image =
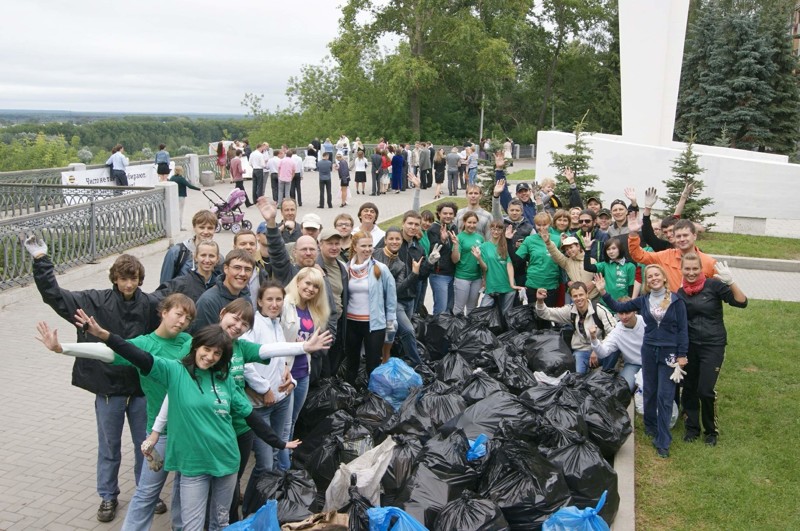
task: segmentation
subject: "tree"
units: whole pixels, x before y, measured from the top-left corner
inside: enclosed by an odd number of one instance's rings
[[[672,169],[673,177],[663,181],[667,190],[667,195],[662,199],[666,206],[667,212],[674,212],[676,206],[681,199],[681,195],[689,184],[693,190],[687,199],[682,213],[682,217],[710,228],[714,226],[713,224],[705,225],[704,220],[708,217],[712,217],[717,214],[703,211],[714,203],[710,197],[701,198],[700,196],[704,188],[704,183],[698,177],[706,170],[698,165],[698,156],[693,152],[694,140],[691,136],[683,152],[673,161]]]
[[[565,168],[571,168],[574,174],[577,187],[583,196],[601,197],[601,192],[589,189],[598,178],[595,174],[589,174],[592,150],[586,142],[585,122],[588,112],[576,123],[573,131],[575,139],[573,143],[567,145],[568,153],[563,153],[550,152],[552,159],[551,165],[558,170],[556,192],[557,197],[565,198],[569,196],[569,184],[564,176]]]

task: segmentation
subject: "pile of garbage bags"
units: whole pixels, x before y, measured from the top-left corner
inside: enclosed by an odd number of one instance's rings
[[[619,507],[617,475],[610,463],[633,429],[626,409],[632,398],[625,381],[616,374],[598,371],[583,375],[574,375],[574,358],[558,332],[532,329],[534,321],[527,306],[500,317],[487,311],[467,319],[447,314],[414,320],[424,362],[412,369],[396,358],[359,390],[337,378],[324,379],[311,388],[295,432],[304,443],[293,452],[293,470],[266,474],[258,483],[259,503],[277,499],[277,517],[281,524],[324,511],[350,512],[352,529],[367,529],[366,513],[386,515],[380,508],[396,508],[429,530],[535,530],[561,509],[574,506],[579,510],[597,507],[595,514],[611,525]]]

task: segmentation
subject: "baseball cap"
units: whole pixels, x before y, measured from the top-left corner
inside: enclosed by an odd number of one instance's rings
[[[258,226],[256,232],[258,234],[265,234],[266,232],[266,222],[261,222]]]
[[[321,219],[318,215],[311,213],[304,215],[301,220],[301,227],[308,228],[313,228],[320,229],[322,225],[321,223]]]
[[[616,199],[612,201],[610,205],[610,208],[613,208],[615,205],[620,204],[624,207],[627,208],[627,206],[623,200],[619,199]]]
[[[598,213],[598,217],[604,216],[611,217],[611,214],[610,210],[606,208],[602,208]]]
[[[567,236],[569,237],[564,238],[561,244],[562,248],[566,246],[575,244],[579,244],[578,240],[576,237],[572,236]]]
[[[330,227],[322,230],[318,236],[318,242],[325,241],[334,237],[341,238],[341,234],[335,229]]]
[[[599,199],[598,197],[592,196],[587,198],[586,202],[587,206],[589,202],[595,202],[599,204],[600,205],[602,205],[602,203]]]
[[[517,184],[516,189],[517,192],[525,190],[529,190],[531,189],[529,184],[525,182]]]

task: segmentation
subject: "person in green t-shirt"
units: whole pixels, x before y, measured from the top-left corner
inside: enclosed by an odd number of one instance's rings
[[[451,260],[455,264],[454,295],[454,304],[453,311],[454,315],[463,315],[465,311],[468,315],[477,305],[482,285],[481,271],[472,249],[478,247],[485,242],[483,235],[477,231],[479,220],[478,216],[475,212],[467,211],[461,219],[461,232],[457,235],[451,233],[451,239],[458,242],[458,245],[454,245],[451,254]]]
[[[636,280],[636,264],[626,260],[622,253],[620,240],[616,236],[605,241],[604,250],[607,261],[603,262],[592,263],[588,253],[584,253],[584,269],[588,272],[601,274],[606,279],[606,290],[616,301],[623,297],[633,297]],[[589,249],[592,243],[591,235],[587,234],[583,237],[585,249]],[[600,303],[607,306],[601,298]]]
[[[528,301],[536,301],[537,289],[545,289],[547,293],[545,303],[549,306],[556,306],[561,278],[561,269],[551,258],[546,245],[538,232],[550,231],[550,238],[560,240],[560,235],[557,230],[552,227],[552,219],[549,213],[541,212],[534,217],[535,231],[525,238],[516,251],[517,256],[527,262],[527,273],[525,285]],[[550,328],[551,324],[547,321],[542,320],[537,317],[537,328]]]
[[[489,224],[490,241],[485,242],[478,248],[471,249],[484,275],[484,281],[485,289],[483,298],[481,302],[481,307],[490,307],[499,305],[503,314],[507,313],[512,308],[515,296],[518,290],[524,290],[524,287],[515,286],[513,265],[509,257],[505,235],[505,225],[503,221],[494,220]]]

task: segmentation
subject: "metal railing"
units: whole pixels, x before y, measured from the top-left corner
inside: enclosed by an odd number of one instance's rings
[[[59,168],[53,168],[24,170],[5,172],[0,172],[0,183],[29,184],[47,184],[56,185],[62,183],[61,173],[73,170],[69,167],[61,167]],[[174,157],[171,159],[177,165],[183,166],[185,175],[188,175],[188,157]],[[138,161],[130,161],[129,165],[155,164],[152,159]],[[86,165],[86,170],[105,168],[105,164],[95,164],[93,165]]]
[[[158,188],[92,201],[55,210],[0,220],[0,243],[2,250],[0,257],[0,291],[28,284],[32,281],[32,259],[23,244],[24,237],[35,233],[48,244],[48,252],[59,272],[80,265],[94,262],[99,258],[121,252],[166,236],[165,219],[165,188]]]
[[[61,208],[122,195],[127,195],[153,189],[145,187],[85,186],[74,185],[70,186],[34,184],[6,184],[0,183],[0,218],[16,216]]]

